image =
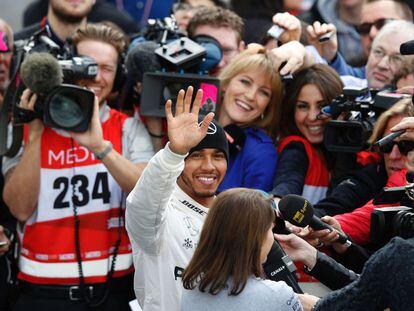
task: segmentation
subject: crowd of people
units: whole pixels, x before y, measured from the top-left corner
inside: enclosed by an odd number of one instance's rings
[[[24,12],[26,27],[16,32],[0,18],[0,190],[0,310],[129,310],[134,299],[144,311],[159,310],[413,310],[414,275],[409,267],[414,263],[414,232],[392,232],[399,237],[378,243],[379,237],[372,237],[372,211],[413,201],[393,194],[391,202],[376,202],[385,187],[401,187],[413,181],[407,177],[414,168],[414,50],[402,52],[399,46],[414,39],[413,9],[409,0],[351,0],[278,1],[219,1],[207,0],[167,1],[162,9],[148,0],[141,16],[131,16],[122,2],[91,0],[35,0]],[[56,58],[79,57],[93,64],[92,75],[64,76],[65,82],[93,93],[94,101],[75,112],[88,122],[86,131],[49,122],[56,116],[49,94],[29,89],[38,79],[53,84],[42,71],[29,78],[22,68],[31,55],[45,50],[36,47],[49,44],[49,52]],[[184,36],[217,48],[219,56],[212,65],[177,87],[180,76],[196,67],[173,70],[161,60],[158,46],[166,54],[168,43]],[[165,116],[146,114],[140,104],[150,86],[145,74],[153,66],[161,76],[167,74],[172,88],[150,96],[158,110],[160,97]],[[308,209],[326,225],[296,226],[283,219],[278,204],[291,195],[305,202],[292,218],[301,224]],[[284,265],[269,276],[263,269],[273,261],[275,249]],[[217,103],[211,104],[211,85],[205,87],[208,81],[217,81]],[[149,17],[164,17],[167,10],[172,18],[149,22],[147,29],[141,22]],[[284,268],[292,278],[273,278]],[[191,49],[174,53],[177,58],[193,53]],[[287,256],[296,263],[296,274],[286,262]],[[378,147],[377,140],[397,133]],[[278,36],[269,30],[272,26],[280,29]],[[74,102],[62,100],[62,107]]]

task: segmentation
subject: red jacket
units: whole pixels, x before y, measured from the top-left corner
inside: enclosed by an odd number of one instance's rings
[[[368,203],[350,213],[347,213],[335,216],[335,217],[339,222],[341,226],[343,231],[356,243],[361,245],[369,243],[370,229],[371,213],[374,208],[391,206],[390,204],[384,205],[374,205],[372,199]],[[391,187],[404,186],[406,183],[406,171],[405,169],[390,176],[387,182],[386,187]]]

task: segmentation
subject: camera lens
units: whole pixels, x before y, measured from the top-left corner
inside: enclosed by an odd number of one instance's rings
[[[361,129],[357,127],[352,127],[348,128],[344,128],[345,132],[344,134],[344,138],[346,142],[347,145],[357,146],[361,145],[362,141],[361,143],[362,136]]]
[[[72,94],[65,94],[65,92],[57,94],[51,98],[49,109],[50,117],[55,123],[55,124],[64,129],[69,129],[74,127],[81,123],[84,119],[84,115],[80,106],[78,102],[79,98],[78,98]]]
[[[414,237],[414,212],[412,211],[401,211],[397,213],[397,214],[394,218],[392,223],[393,233],[394,235],[399,236],[406,239],[409,238]]]

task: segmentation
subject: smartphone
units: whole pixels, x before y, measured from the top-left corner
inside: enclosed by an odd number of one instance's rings
[[[282,35],[285,30],[285,29],[277,25],[274,25],[267,31],[267,35],[272,37],[277,40],[279,40],[280,36]]]
[[[319,38],[319,42],[323,42],[327,41],[332,37],[333,33],[332,31],[330,32],[329,32],[325,34],[320,37]]]

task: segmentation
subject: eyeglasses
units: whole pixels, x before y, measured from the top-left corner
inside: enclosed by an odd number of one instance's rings
[[[392,141],[386,144],[379,147],[379,150],[383,153],[388,154],[392,152],[394,145],[397,145],[399,150],[401,154],[406,156],[410,151],[414,150],[414,141],[402,140],[400,141]]]
[[[372,23],[363,23],[357,26],[357,31],[362,35],[366,35],[370,33],[372,26],[375,26],[376,29],[379,30],[387,23],[395,19],[387,18],[383,18],[377,20]]]
[[[404,57],[400,54],[392,54],[390,55],[386,54],[386,52],[379,48],[374,48],[373,50],[372,48],[372,53],[377,59],[381,59],[385,57],[386,56],[388,56],[388,60],[390,65],[394,67],[399,67],[403,65],[404,61]]]

